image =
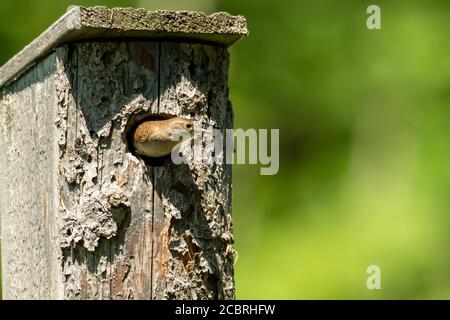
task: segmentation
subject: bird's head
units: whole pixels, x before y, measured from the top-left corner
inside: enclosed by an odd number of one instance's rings
[[[187,135],[193,136],[194,130],[194,124],[193,120],[176,117],[177,118],[170,119],[170,133],[171,131],[174,138],[178,138],[182,136]]]

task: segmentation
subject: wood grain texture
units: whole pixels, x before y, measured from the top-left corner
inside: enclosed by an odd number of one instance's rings
[[[62,278],[58,260],[60,253],[58,241],[57,216],[59,206],[56,169],[58,164],[57,151],[57,132],[54,122],[57,117],[55,83],[55,54],[52,54],[12,85],[2,91],[0,103],[0,142],[2,155],[0,159],[0,177],[1,193],[0,200],[1,216],[0,220],[2,240],[2,273],[3,297],[7,299],[40,299],[59,296],[62,292]]]
[[[200,163],[175,165],[169,160],[157,166],[146,163],[132,153],[127,138],[131,126],[147,116],[157,113],[177,115],[193,119],[197,127],[222,129],[232,128],[232,112],[228,97],[227,77],[229,56],[226,48],[214,45],[157,41],[115,41],[111,42],[82,42],[62,46],[4,90],[1,96],[1,144],[7,151],[1,157],[2,183],[7,186],[0,194],[4,294],[5,298],[126,299],[234,299],[233,267],[234,257],[231,212],[231,167],[222,163]],[[200,145],[210,139],[205,135],[200,137]],[[194,148],[191,153],[202,151]]]

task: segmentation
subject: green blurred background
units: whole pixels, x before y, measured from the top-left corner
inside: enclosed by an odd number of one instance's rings
[[[229,12],[246,16],[251,35],[231,48],[230,92],[235,111],[235,126],[242,128],[280,128],[280,172],[274,176],[259,176],[259,166],[235,165],[233,175],[233,207],[236,248],[239,254],[236,266],[237,298],[242,299],[369,299],[385,299],[450,298],[450,168],[448,164],[450,155],[450,1],[336,1],[332,0],[300,1],[239,0],[153,1],[66,1],[2,0],[0,4],[0,63],[4,63],[60,16],[69,5],[98,5]],[[368,30],[366,7],[377,3],[381,8],[382,30]],[[381,267],[381,290],[368,290],[366,268],[373,263]]]

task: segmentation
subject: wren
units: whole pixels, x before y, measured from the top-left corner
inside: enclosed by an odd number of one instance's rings
[[[164,157],[171,153],[173,148],[180,142],[183,136],[188,135],[192,136],[194,131],[194,125],[192,120],[178,117],[162,120],[147,120],[138,125],[133,134],[133,145],[137,154],[143,156],[154,158]]]

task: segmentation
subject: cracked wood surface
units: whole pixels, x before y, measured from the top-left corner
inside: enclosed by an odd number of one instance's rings
[[[156,41],[115,41],[111,42],[84,42],[62,46],[1,92],[1,144],[7,149],[0,159],[4,174],[1,181],[6,187],[0,197],[3,264],[3,289],[5,298],[127,299],[234,299],[233,263],[234,257],[231,212],[231,167],[222,163],[174,165],[169,160],[158,166],[147,165],[129,151],[127,136],[130,125],[151,114],[166,113],[193,119],[198,127],[223,129],[232,127],[232,112],[227,88],[228,53],[225,47],[203,44]]]

